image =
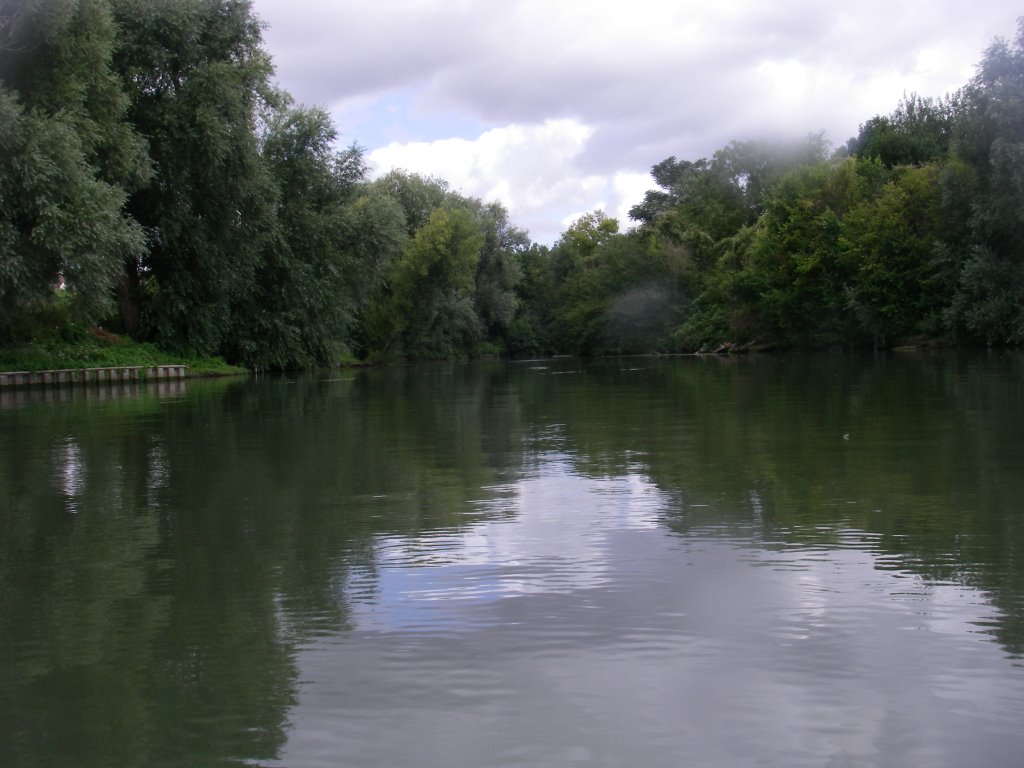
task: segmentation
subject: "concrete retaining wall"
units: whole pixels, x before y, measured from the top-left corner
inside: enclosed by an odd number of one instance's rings
[[[52,370],[33,372],[0,372],[0,387],[41,386],[70,384],[117,383],[156,380],[185,379],[187,366],[183,365],[166,365],[153,367],[137,366]]]

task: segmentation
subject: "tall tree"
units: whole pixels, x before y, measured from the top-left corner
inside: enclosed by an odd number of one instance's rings
[[[435,210],[447,204],[456,203],[457,196],[450,191],[448,183],[442,179],[394,169],[375,181],[374,186],[399,204],[405,216],[407,231],[410,237],[426,224]]]
[[[855,268],[842,254],[843,221],[848,211],[870,196],[882,166],[877,163],[861,163],[851,158],[837,165],[821,163],[794,170],[783,178],[771,198],[766,211],[755,232],[743,280],[749,295],[755,297],[752,309],[758,316],[761,330],[780,343],[802,346],[841,346],[857,340],[855,323],[846,292]]]
[[[609,299],[603,250],[618,234],[618,222],[599,209],[581,216],[568,227],[551,250],[549,262],[554,289],[555,305],[551,314],[551,333],[557,349],[564,352],[583,353],[599,353],[602,349],[604,337],[604,315]]]
[[[347,349],[356,307],[352,287],[365,273],[352,261],[348,246],[349,206],[365,170],[361,151],[354,147],[337,154],[332,147],[337,135],[328,115],[321,109],[291,108],[276,115],[268,125],[262,146],[262,157],[273,182],[274,217],[254,274],[254,286],[232,305],[232,329],[224,344],[229,357],[253,368],[298,368],[335,362],[341,352]]]
[[[485,333],[492,337],[503,337],[514,317],[518,302],[514,289],[521,278],[521,255],[531,244],[526,232],[511,224],[507,210],[500,203],[494,202],[484,204],[475,200],[470,205],[475,211],[484,238],[475,276],[474,306]]]
[[[128,330],[139,330],[167,345],[208,353],[219,351],[231,326],[231,307],[251,297],[257,266],[271,228],[273,183],[260,154],[257,127],[260,115],[280,98],[270,86],[271,62],[262,45],[261,26],[247,0],[112,0],[123,40],[114,59],[131,98],[130,119],[148,142],[155,169],[153,181],[132,195],[128,208],[148,234],[148,251],[144,258],[126,262],[122,318]]]
[[[81,318],[94,322],[112,309],[112,290],[124,258],[136,258],[142,251],[142,230],[123,210],[127,190],[137,188],[150,175],[144,144],[125,121],[127,100],[110,65],[116,44],[116,29],[106,0],[69,0],[27,6],[13,18],[0,91],[0,286],[3,320],[7,325],[25,306],[50,296],[55,277],[61,273]]]
[[[963,260],[958,292],[952,311],[955,320],[970,333],[991,343],[1024,343],[1024,20],[1022,16],[1014,43],[999,39],[985,53],[975,76],[964,90],[964,105],[955,125],[954,147],[957,153],[973,166],[978,184],[971,220],[973,247]]]
[[[862,331],[878,346],[928,336],[935,338],[944,334],[942,313],[949,304],[955,285],[955,266],[941,256],[940,243],[947,230],[940,180],[942,169],[938,162],[925,165],[900,167],[880,190],[849,211],[843,219],[839,245],[845,261],[853,271],[845,293]]]
[[[386,353],[393,343],[399,342],[404,353],[413,357],[445,357],[467,351],[469,346],[481,337],[483,329],[473,303],[476,272],[484,237],[472,212],[464,208],[437,208],[411,240],[405,254],[396,264],[391,274],[389,299],[384,306],[389,322],[379,350]]]

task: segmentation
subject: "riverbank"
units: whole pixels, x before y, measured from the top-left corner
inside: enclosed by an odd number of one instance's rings
[[[131,369],[146,370],[185,365],[188,377],[237,375],[248,373],[246,369],[228,364],[218,357],[185,356],[161,350],[149,343],[140,343],[99,328],[92,328],[47,335],[24,343],[0,348],[0,372],[11,373],[41,374],[47,371],[83,371],[87,369]]]

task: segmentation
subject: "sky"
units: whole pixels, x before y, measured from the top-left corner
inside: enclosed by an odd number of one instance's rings
[[[442,178],[463,194],[504,203],[516,225],[527,230],[536,242],[551,244],[577,216],[599,208],[628,228],[628,211],[654,185],[648,170],[669,156],[691,160],[709,156],[732,140],[795,139],[823,130],[833,146],[842,146],[868,118],[891,112],[905,93],[940,98],[968,82],[985,49],[998,37],[1013,39],[1021,6],[1012,0],[866,0],[844,4],[809,0],[623,1],[589,0],[254,0],[255,13],[267,24],[263,39],[275,62],[278,83],[300,103],[323,107],[331,113],[343,143],[363,146],[375,176],[396,167]]]

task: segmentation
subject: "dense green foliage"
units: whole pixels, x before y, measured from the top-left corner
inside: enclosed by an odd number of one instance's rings
[[[553,306],[549,317],[558,349],[598,353],[782,347],[889,346],[908,342],[1021,344],[1024,337],[1024,19],[1013,44],[998,40],[984,55],[974,78],[958,93],[939,101],[911,95],[890,115],[871,118],[844,148],[830,157],[819,134],[786,147],[735,141],[709,158],[691,161],[668,158],[651,169],[657,186],[630,213],[640,226],[583,247],[571,231],[553,249],[547,268],[547,292],[530,288]]]
[[[72,297],[65,293],[56,303],[39,305],[19,318],[20,323],[31,327],[31,334],[24,330],[15,335],[33,340],[29,343],[13,342],[0,346],[0,370],[33,372],[38,371],[132,366],[187,365],[190,376],[236,375],[245,372],[244,368],[227,364],[221,357],[176,354],[163,350],[148,342],[139,342],[93,327],[87,327],[76,319],[66,306]]]
[[[732,142],[707,159],[662,161],[651,169],[657,188],[630,212],[638,226],[626,232],[599,211],[581,217],[550,248],[533,244],[502,207],[453,192],[443,180],[396,171],[371,182],[359,146],[337,150],[337,132],[324,110],[297,105],[276,87],[260,24],[248,0],[44,0],[14,5],[0,36],[0,345],[23,344],[34,336],[30,320],[56,301],[54,284],[64,283],[67,309],[84,325],[100,324],[181,354],[216,354],[253,369],[310,367],[353,357],[376,360],[486,354],[674,352],[749,346],[880,346],[923,341],[1020,344],[1024,332],[1024,21],[1014,42],[998,41],[986,51],[974,77],[961,91],[942,100],[907,96],[890,115],[873,117],[832,157],[821,134],[794,143]]]
[[[141,138],[123,121],[128,101],[111,66],[115,28],[109,3],[85,0],[80,3],[42,3],[7,24],[0,87],[0,326],[9,326],[24,309],[49,297],[58,274],[63,274],[82,316],[95,318],[112,308],[113,290],[122,260],[139,256],[144,248],[141,225],[125,213],[124,204],[129,191],[149,178],[150,169]]]

